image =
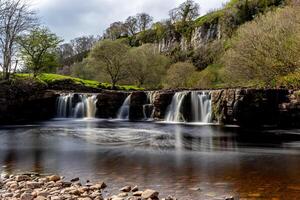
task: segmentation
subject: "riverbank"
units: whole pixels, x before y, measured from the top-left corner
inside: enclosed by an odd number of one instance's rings
[[[25,173],[23,174],[13,175],[3,174],[1,175],[0,184],[0,196],[2,200],[126,200],[159,200],[159,192],[151,189],[140,190],[138,186],[125,186],[113,194],[109,194],[106,190],[108,186],[103,181],[91,183],[89,180],[84,183],[77,177],[70,180],[66,180],[62,177],[55,175],[41,175],[33,173]],[[161,200],[177,200],[173,197],[169,196]]]

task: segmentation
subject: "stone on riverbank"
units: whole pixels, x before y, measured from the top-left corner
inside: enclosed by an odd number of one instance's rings
[[[104,182],[100,182],[95,184],[88,182],[89,186],[82,186],[80,182],[65,182],[63,179],[65,178],[56,175],[46,176],[41,176],[37,174],[32,175],[19,175],[1,176],[0,181],[1,185],[0,190],[0,200],[158,200],[158,191],[148,189],[144,191],[139,191],[138,186],[130,187],[132,186],[125,186],[119,190],[123,192],[117,195],[109,196],[103,199],[103,189],[107,187],[107,186]],[[175,198],[168,197],[162,200],[175,200]]]

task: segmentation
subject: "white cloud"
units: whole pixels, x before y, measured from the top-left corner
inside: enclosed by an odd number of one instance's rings
[[[66,40],[83,35],[101,35],[103,32],[112,22],[125,20],[129,16],[142,12],[146,12],[153,16],[156,21],[167,18],[168,16],[168,11],[185,1],[183,0],[34,0],[33,3],[34,7],[38,10],[42,23],[49,27],[54,32]],[[201,6],[201,13],[203,14],[212,9],[220,7],[228,0],[196,0]]]

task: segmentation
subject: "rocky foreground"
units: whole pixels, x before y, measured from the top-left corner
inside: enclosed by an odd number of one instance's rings
[[[149,189],[142,191],[139,190],[138,186],[130,187],[132,186],[126,186],[117,191],[115,195],[108,197],[104,197],[103,192],[107,185],[103,182],[93,183],[87,182],[86,184],[82,185],[79,178],[75,178],[69,181],[64,180],[64,178],[56,175],[47,176],[43,176],[30,174],[23,174],[19,175],[2,175],[0,181],[0,199],[3,200],[159,200],[159,192]],[[173,200],[177,199],[170,196],[162,200]]]

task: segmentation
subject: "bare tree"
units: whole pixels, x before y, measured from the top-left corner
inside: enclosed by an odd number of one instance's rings
[[[124,25],[125,25],[126,28],[129,35],[135,35],[138,29],[138,20],[135,16],[131,16],[127,18]]]
[[[83,36],[81,37],[76,38],[72,40],[71,39],[71,44],[73,48],[73,50],[75,54],[79,54],[84,53],[92,49],[93,46],[96,42],[97,41],[94,36]]]
[[[37,24],[37,19],[34,11],[30,9],[30,8],[27,2],[22,0],[4,0],[0,2],[0,8],[1,12],[0,17],[0,47],[2,55],[2,62],[1,66],[4,79],[9,80],[10,74],[14,67],[12,63],[14,55],[15,56],[18,37],[21,34],[25,31],[30,30],[33,26]]]
[[[137,16],[138,26],[140,31],[144,31],[151,26],[153,21],[153,16],[152,18],[149,14],[145,13],[141,13],[137,14]]]
[[[180,21],[185,22],[190,21],[194,19],[199,16],[199,12],[200,8],[199,4],[194,2],[193,0],[186,0],[186,1],[179,6],[179,7],[172,9],[169,13],[170,18],[172,21],[173,22]]]
[[[104,34],[104,38],[107,39],[115,40],[121,38],[121,37],[126,35],[127,33],[125,26],[123,22],[115,22],[111,24],[109,28],[106,29],[106,33]]]

